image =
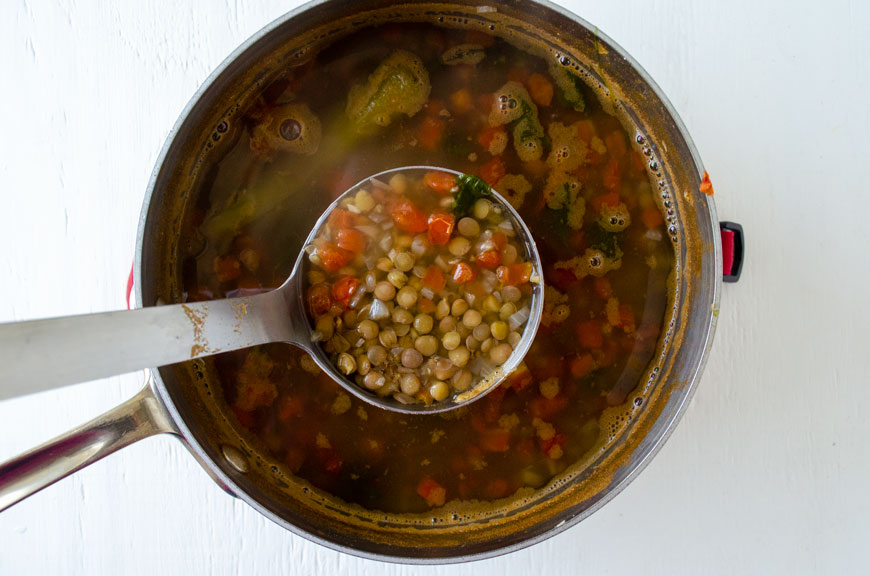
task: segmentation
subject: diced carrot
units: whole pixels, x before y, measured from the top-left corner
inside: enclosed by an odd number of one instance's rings
[[[496,137],[501,136],[505,134],[505,130],[502,126],[492,127],[487,125],[486,127],[482,129],[477,138],[478,144],[484,149],[488,150]]]
[[[335,237],[337,246],[345,250],[358,254],[362,253],[365,249],[366,243],[366,239],[364,235],[356,229],[350,228],[341,228],[336,233]]]
[[[517,392],[520,392],[532,384],[534,380],[531,372],[523,361],[508,377],[507,380],[507,384]]]
[[[570,372],[574,378],[582,378],[596,369],[596,364],[594,358],[589,354],[584,354],[572,358],[570,362]]]
[[[426,270],[422,279],[424,285],[437,293],[443,290],[446,284],[446,281],[442,272],[437,266],[430,265]]]
[[[503,250],[507,246],[508,240],[507,236],[503,232],[497,231],[492,233],[492,240],[493,242],[499,250]]]
[[[618,192],[611,192],[591,199],[591,203],[594,209],[600,212],[603,206],[605,205],[616,208],[620,202],[620,198]]]
[[[649,206],[643,210],[641,218],[646,228],[651,230],[659,227],[664,223],[664,219],[659,209],[655,206]]]
[[[221,257],[216,257],[213,262],[213,270],[219,282],[223,283],[230,282],[238,278],[241,274],[241,262],[234,256],[228,255]]]
[[[352,276],[344,276],[334,283],[332,287],[332,298],[342,306],[342,307],[347,308],[351,297],[360,285],[360,280]]]
[[[541,450],[548,458],[557,459],[563,455],[562,447],[567,443],[567,437],[562,433],[556,433],[554,436],[546,440],[541,440]]]
[[[445,122],[438,117],[426,116],[422,121],[418,135],[418,142],[421,148],[425,150],[433,151],[437,150],[441,142],[445,129]]]
[[[509,495],[510,491],[510,485],[504,478],[494,478],[489,481],[484,491],[484,494],[487,499],[492,500],[503,498]]]
[[[256,418],[254,412],[250,411],[243,410],[233,405],[232,410],[235,416],[238,421],[244,428],[248,429],[252,429],[256,422]]]
[[[446,245],[449,241],[453,231],[454,225],[454,217],[450,214],[442,212],[435,212],[430,215],[428,221],[428,236],[431,243],[435,245]]]
[[[499,266],[496,271],[497,276],[504,286],[514,286],[528,283],[531,277],[533,267],[531,263],[526,262],[513,264],[506,266]]]
[[[603,336],[600,322],[595,320],[589,320],[579,324],[577,328],[577,334],[580,345],[585,348],[601,348],[603,344]]]
[[[343,249],[330,242],[326,242],[316,247],[315,252],[324,268],[330,271],[334,271],[338,270],[349,263],[353,258],[353,253]]]
[[[543,75],[536,73],[528,77],[528,85],[529,93],[534,102],[540,106],[549,106],[552,100],[554,92],[553,84]]]
[[[341,208],[336,208],[328,217],[328,224],[332,229],[352,228],[356,223],[356,215],[345,209]]]
[[[537,396],[529,402],[529,411],[532,416],[538,418],[548,421],[566,409],[568,405],[568,397],[564,394],[559,394],[551,399],[541,396]]]
[[[427,172],[424,176],[423,181],[426,186],[434,191],[443,195],[447,195],[453,192],[457,186],[457,179],[455,175],[447,172],[434,170]]]
[[[487,429],[480,437],[479,447],[484,451],[491,452],[504,452],[508,450],[510,446],[510,431],[503,428]]]
[[[479,176],[488,184],[494,187],[498,182],[506,173],[506,168],[500,156],[496,156],[489,162],[479,167]]]
[[[501,263],[501,256],[499,250],[491,249],[478,254],[476,262],[481,267],[489,269],[496,269]]]
[[[407,199],[402,199],[393,206],[391,212],[391,216],[397,227],[406,232],[418,233],[427,231],[428,227],[428,220],[426,216],[414,203]]]
[[[463,88],[450,95],[450,101],[454,112],[458,114],[464,114],[471,111],[474,107],[474,104],[472,96],[468,89]]]
[[[304,400],[300,397],[292,396],[288,396],[279,402],[277,415],[279,420],[284,423],[288,423],[291,419],[302,415],[304,406]]]
[[[609,280],[605,277],[595,277],[593,280],[593,288],[595,293],[599,299],[606,300],[612,296],[612,288]]]
[[[635,329],[635,314],[633,308],[627,304],[623,304],[619,306],[619,327],[624,329],[630,331]]]
[[[424,477],[419,483],[417,487],[417,494],[421,496],[426,501],[429,506],[442,506],[446,500],[446,489],[434,480],[428,477]]]
[[[604,137],[604,141],[607,147],[609,154],[613,157],[620,159],[626,154],[628,150],[622,131],[618,130],[615,130]]]
[[[424,297],[420,297],[417,301],[417,305],[421,313],[428,314],[433,313],[436,309],[435,303],[430,299]]]
[[[702,181],[699,187],[699,191],[709,196],[713,196],[714,192],[713,186],[710,178],[707,172],[705,171]]]
[[[620,161],[614,156],[612,156],[602,171],[602,182],[604,186],[608,191],[618,193],[621,186],[621,182]]]
[[[331,290],[328,284],[324,283],[318,283],[309,287],[307,297],[309,309],[312,316],[317,317],[328,312],[332,304],[331,297]]]
[[[464,284],[472,281],[476,275],[474,270],[467,262],[460,262],[455,265],[452,274],[453,281],[459,284]]]

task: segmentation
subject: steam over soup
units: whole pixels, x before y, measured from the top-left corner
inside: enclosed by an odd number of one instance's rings
[[[421,512],[453,500],[491,500],[509,496],[524,487],[539,488],[583,455],[598,441],[603,410],[627,401],[653,357],[668,302],[667,280],[674,267],[674,252],[653,194],[646,162],[633,138],[570,67],[533,56],[494,36],[421,24],[362,29],[272,80],[223,136],[223,153],[210,167],[187,223],[190,249],[183,265],[184,290],[189,301],[228,297],[275,288],[288,276],[305,238],[322,211],[343,191],[366,176],[398,166],[434,165],[478,176],[509,199],[534,234],[545,272],[544,315],[536,338],[523,364],[502,385],[480,401],[444,415],[410,416],[376,409],[348,395],[304,354],[287,345],[273,344],[215,357],[224,399],[238,423],[288,472],[343,500],[390,513]],[[406,389],[418,401],[463,387],[466,354],[449,352],[512,342],[511,318],[525,296],[509,268],[486,291],[474,282],[441,298],[427,297],[422,288],[439,279],[413,273],[416,264],[387,256],[388,262],[358,262],[353,291],[323,290],[324,307],[359,294],[359,298],[396,297],[405,286],[419,283],[413,318],[399,329],[422,339],[416,353],[446,351],[437,381],[453,386],[446,391],[408,380]],[[352,360],[358,374],[360,362],[380,361],[398,335],[392,315],[365,321],[368,337]],[[505,244],[486,256],[506,261],[516,257]],[[473,204],[466,208],[478,227],[488,217]],[[455,220],[472,234],[475,223]],[[467,309],[481,313],[463,321]],[[413,254],[414,231],[406,251]]]

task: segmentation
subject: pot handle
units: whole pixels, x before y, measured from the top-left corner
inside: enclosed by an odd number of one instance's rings
[[[44,488],[134,442],[159,433],[179,433],[152,389],[149,376],[148,381],[142,390],[132,398],[92,420],[0,465],[0,512]]]
[[[729,283],[733,283],[739,280],[742,270],[744,258],[744,235],[742,225],[732,222],[722,221],[719,223],[722,246],[723,270],[723,281]]]

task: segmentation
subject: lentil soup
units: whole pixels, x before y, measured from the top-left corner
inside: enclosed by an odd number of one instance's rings
[[[524,363],[498,388],[478,402],[443,415],[411,416],[375,409],[344,392],[305,355],[290,346],[275,344],[215,357],[225,403],[240,426],[288,472],[345,501],[389,513],[421,513],[454,500],[491,500],[506,497],[523,488],[537,489],[587,453],[602,435],[599,419],[606,408],[624,403],[638,384],[656,349],[669,299],[668,279],[674,268],[674,253],[652,190],[646,161],[621,123],[571,69],[535,57],[494,36],[424,24],[400,24],[359,30],[270,82],[224,137],[232,143],[208,169],[188,216],[189,253],[183,260],[183,282],[187,301],[228,297],[275,288],[289,275],[304,239],[321,212],[343,191],[366,176],[402,165],[435,165],[477,175],[507,197],[532,231],[543,263],[546,288],[542,323]]]

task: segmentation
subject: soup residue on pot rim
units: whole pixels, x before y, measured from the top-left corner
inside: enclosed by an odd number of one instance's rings
[[[323,209],[339,194],[364,176],[401,165],[438,165],[479,176],[509,199],[536,237],[546,279],[544,318],[525,362],[499,388],[475,404],[441,416],[409,416],[377,410],[348,395],[301,352],[287,345],[268,345],[215,358],[225,400],[239,426],[248,431],[285,471],[346,502],[390,513],[420,513],[456,501],[490,501],[540,488],[589,452],[603,434],[601,418],[609,407],[623,404],[638,384],[654,355],[669,302],[668,279],[674,268],[674,253],[661,211],[653,197],[646,159],[627,131],[572,70],[529,54],[492,35],[425,24],[401,24],[362,29],[273,80],[231,129],[232,144],[211,169],[188,220],[192,236],[201,240],[183,263],[183,283],[189,301],[234,296],[277,287],[288,276],[304,237]],[[488,297],[479,284],[466,287],[472,299]],[[455,330],[464,342],[475,328],[459,324]],[[375,287],[391,272],[374,267]],[[291,191],[307,190],[304,200]]]

